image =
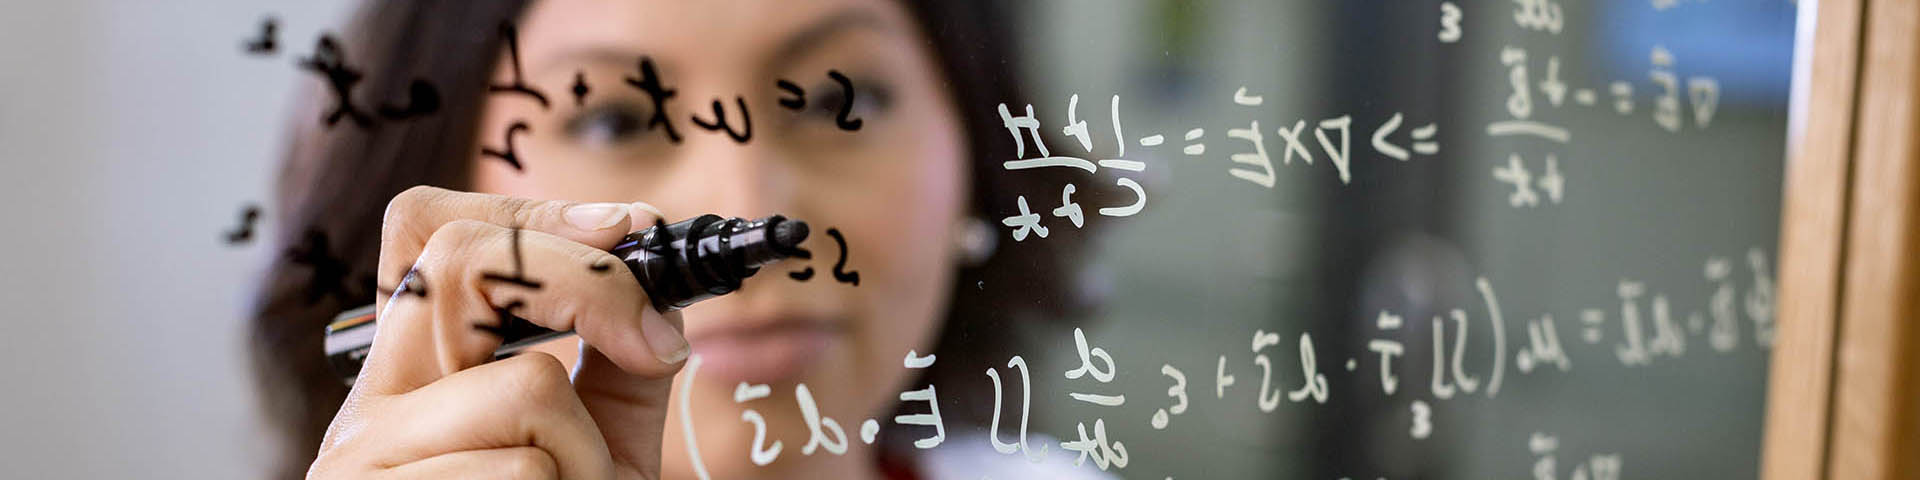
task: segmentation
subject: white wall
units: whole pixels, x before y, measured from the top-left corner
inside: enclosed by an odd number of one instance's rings
[[[0,14],[0,208],[0,303],[0,379],[0,476],[11,478],[258,478],[272,451],[253,398],[245,357],[242,312],[266,249],[260,245],[228,247],[219,234],[234,224],[241,205],[266,201],[292,88],[302,76],[293,61],[309,51],[318,29],[334,27],[345,16],[345,2],[249,1],[94,1],[10,2]],[[269,13],[281,17],[281,54],[268,58],[244,56],[239,45]]]

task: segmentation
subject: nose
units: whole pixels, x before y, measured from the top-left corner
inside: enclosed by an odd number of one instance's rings
[[[774,214],[793,214],[784,210],[793,206],[795,191],[794,171],[770,142],[749,139],[745,143],[737,142],[721,132],[696,131],[683,146],[683,188],[678,189],[693,209],[688,212],[713,213],[730,217],[757,218]]]

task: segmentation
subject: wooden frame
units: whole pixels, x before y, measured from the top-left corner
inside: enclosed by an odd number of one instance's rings
[[[1801,42],[1811,41],[1811,48],[1799,48],[1804,75],[1802,135],[1790,150],[1782,233],[1778,339],[1772,357],[1762,473],[1767,480],[1920,478],[1920,259],[1920,130],[1920,0],[1801,0]]]

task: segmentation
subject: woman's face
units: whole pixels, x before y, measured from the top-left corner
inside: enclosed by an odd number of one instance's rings
[[[807,221],[814,231],[805,244],[814,257],[767,266],[735,293],[685,309],[685,332],[703,363],[692,386],[690,406],[702,456],[715,475],[729,478],[778,473],[809,462],[833,462],[832,454],[801,455],[797,448],[809,440],[793,392],[805,383],[823,414],[846,426],[852,450],[841,462],[863,457],[857,429],[868,418],[884,423],[910,372],[900,365],[909,350],[929,351],[943,314],[954,258],[952,237],[966,203],[963,131],[924,36],[901,6],[886,0],[726,1],[545,0],[534,3],[518,24],[520,64],[526,83],[546,94],[548,107],[525,95],[495,93],[486,102],[473,170],[476,190],[522,197],[584,201],[646,201],[661,208],[671,222],[705,213],[752,218],[778,214]],[[640,81],[639,58],[651,57],[661,85],[676,92],[665,104],[667,119],[682,141],[673,143],[663,128],[648,126],[656,105],[628,80]],[[790,446],[772,466],[748,464],[754,429],[740,418],[747,407],[767,417],[769,444],[777,439]],[[845,97],[829,71],[844,73],[854,88],[851,117],[862,121],[857,131],[844,131],[835,120]],[[694,124],[693,117],[712,122],[716,100],[736,134],[751,118],[751,139],[742,142]],[[679,429],[668,428],[666,456],[668,475],[690,476]],[[513,140],[522,170],[477,151],[505,147],[505,132],[517,121],[530,127]],[[736,405],[731,395],[741,382],[770,385],[773,396]],[[845,234],[845,271],[858,273],[858,285],[837,281],[833,270],[841,255],[827,228]],[[796,112],[779,102],[794,95],[776,86],[782,79],[804,90],[805,108]],[[494,82],[509,83],[513,66],[504,57]],[[573,343],[565,340],[549,350],[570,362]],[[810,267],[815,275],[803,282],[787,275]],[[576,75],[586,84],[584,99],[576,102]]]

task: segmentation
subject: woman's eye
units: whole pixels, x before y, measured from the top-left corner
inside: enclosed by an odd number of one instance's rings
[[[834,83],[825,83],[809,89],[805,114],[811,117],[832,121],[838,118],[843,109],[848,110],[850,118],[862,118],[885,115],[892,104],[892,91],[885,86],[873,83],[864,84],[855,79],[852,104],[847,106],[847,91]]]
[[[583,144],[596,145],[615,145],[633,140],[645,130],[645,113],[638,106],[622,104],[607,104],[594,107],[575,115],[566,122],[564,128],[568,136]]]

